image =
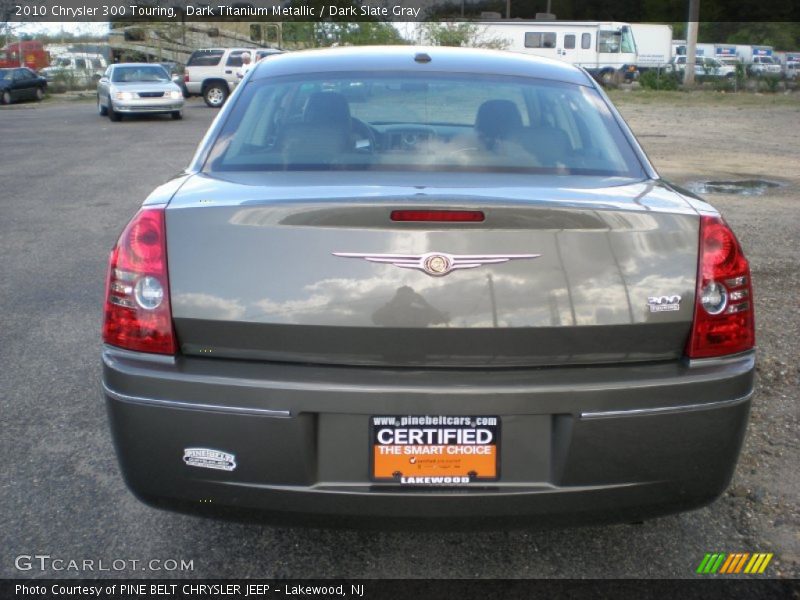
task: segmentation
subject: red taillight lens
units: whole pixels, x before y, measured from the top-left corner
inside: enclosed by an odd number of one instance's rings
[[[103,329],[103,339],[105,343],[131,350],[163,354],[174,354],[176,349],[169,295],[164,209],[158,207],[141,209],[125,228],[110,256],[107,283]]]
[[[188,82],[190,81],[190,77],[189,73],[185,73],[184,78],[184,82]]]
[[[423,222],[425,221],[452,222],[484,222],[485,216],[482,211],[433,210],[396,210],[391,212],[391,221],[398,221]]]
[[[753,348],[755,343],[753,299],[749,265],[734,234],[724,221],[718,217],[702,216],[700,224],[700,238],[699,259],[694,320],[691,336],[686,351],[689,358],[708,358],[737,353]]]

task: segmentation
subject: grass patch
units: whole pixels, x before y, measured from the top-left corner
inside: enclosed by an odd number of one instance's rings
[[[689,106],[755,107],[772,106],[792,106],[800,108],[800,92],[795,91],[789,94],[755,94],[751,92],[742,92],[734,93],[709,90],[681,91],[673,91],[638,89],[629,91],[617,90],[606,90],[609,96],[615,104],[667,104]]]

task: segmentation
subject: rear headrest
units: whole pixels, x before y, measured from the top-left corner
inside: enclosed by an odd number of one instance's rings
[[[315,92],[310,95],[306,102],[303,113],[303,122],[332,126],[337,124],[350,126],[350,115],[349,104],[344,96],[335,92]]]
[[[481,136],[493,139],[504,139],[519,131],[523,126],[520,112],[515,103],[509,100],[502,99],[486,100],[479,108],[475,122],[475,128]]]

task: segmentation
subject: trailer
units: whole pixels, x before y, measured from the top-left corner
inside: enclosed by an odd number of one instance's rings
[[[670,62],[672,54],[672,26],[668,25],[641,23],[632,23],[631,26],[637,53],[636,65],[640,73],[652,68],[661,68]]]
[[[45,51],[42,43],[34,40],[19,41],[21,42],[10,43],[0,50],[0,68],[27,67],[35,71],[48,66],[50,63],[50,55]]]
[[[505,40],[509,51],[524,53],[561,60],[584,68],[602,82],[609,83],[618,77],[633,77],[636,72],[637,51],[631,24],[619,22],[579,22],[542,20],[530,21],[512,21],[502,22],[486,22],[480,24],[487,35]]]

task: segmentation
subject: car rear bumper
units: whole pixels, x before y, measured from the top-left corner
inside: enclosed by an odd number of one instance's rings
[[[103,388],[121,468],[128,485],[139,498],[198,509],[225,506],[330,518],[341,517],[356,522],[375,519],[448,520],[566,523],[607,520],[631,521],[701,506],[716,498],[729,484],[746,427],[753,384],[754,354],[695,362],[513,370],[405,370],[268,364],[213,359],[157,357],[105,347],[103,351]],[[420,488],[370,482],[370,415],[491,415],[500,417],[500,481],[465,487]],[[211,448],[235,456],[234,470],[202,468],[184,463],[186,448]]]
[[[200,95],[202,91],[202,82],[198,81],[185,81],[184,83],[187,91],[190,95]]]

